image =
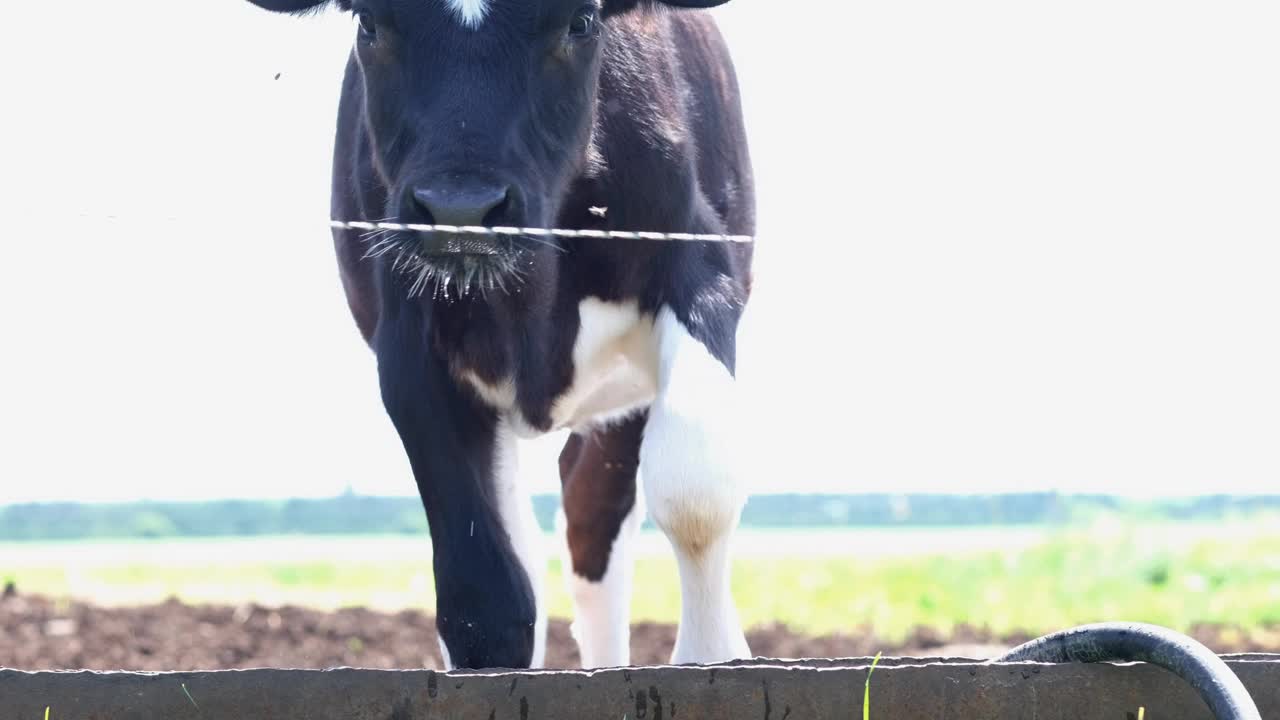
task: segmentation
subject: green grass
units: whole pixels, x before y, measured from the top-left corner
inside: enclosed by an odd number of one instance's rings
[[[870,716],[870,683],[872,674],[878,663],[881,658],[881,653],[878,652],[868,670],[867,676],[864,687],[863,710],[863,720],[869,720]]]
[[[781,552],[739,557],[734,567],[734,592],[745,624],[754,625],[778,621],[809,632],[829,632],[869,625],[887,640],[898,640],[916,625],[946,630],[963,623],[1004,631],[1042,632],[1105,619],[1137,619],[1184,630],[1201,621],[1251,626],[1280,623],[1280,527],[1260,523],[1246,527],[1186,526],[1099,527],[1051,533],[1008,550],[968,549],[946,556],[947,543],[899,555],[830,533],[825,543],[847,543],[847,556],[823,547],[823,555],[806,554],[806,542]],[[111,552],[94,551],[92,544],[0,545],[0,556],[7,559],[0,580],[12,579],[22,591],[118,603],[158,601],[172,595],[188,601],[290,603],[324,607],[363,605],[388,609],[433,606],[428,547],[420,541],[316,538],[295,538],[287,541],[313,550],[301,556],[294,551],[264,552],[261,540],[171,543],[162,557],[147,557],[147,543],[122,544]],[[649,553],[637,559],[633,614],[635,620],[675,621],[679,613],[679,590],[674,563],[667,554]],[[547,586],[552,615],[567,617],[571,611],[558,563],[551,562]]]

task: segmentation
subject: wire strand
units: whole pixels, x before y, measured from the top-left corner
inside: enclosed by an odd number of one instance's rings
[[[406,232],[488,236],[516,236],[607,239],[708,242],[753,243],[755,238],[749,235],[653,232],[641,231],[575,229],[558,229],[494,226],[459,226],[435,224],[409,224],[399,223],[331,220],[329,224],[331,228],[344,230]]]

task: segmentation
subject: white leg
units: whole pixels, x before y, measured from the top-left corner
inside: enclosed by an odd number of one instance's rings
[[[638,491],[635,504],[622,524],[612,544],[605,575],[597,583],[577,575],[573,570],[567,540],[566,525],[562,511],[557,516],[562,532],[562,563],[566,587],[573,601],[574,615],[571,631],[578,645],[584,669],[626,666],[630,664],[630,609],[634,570],[634,545],[644,517],[643,501]]]
[[[692,337],[670,309],[663,307],[655,319],[658,369],[658,394],[650,409],[640,453],[641,465],[649,513],[671,542],[679,568],[682,596],[681,616],[672,663],[709,663],[750,656],[730,590],[730,536],[737,525],[746,494],[733,445],[744,437],[736,429],[740,416],[733,377],[703,343]]]
[[[546,602],[543,590],[546,567],[546,558],[542,534],[537,522],[527,484],[521,481],[518,464],[518,439],[504,420],[499,423],[496,433],[496,443],[494,488],[503,525],[509,534],[515,552],[526,572],[534,595],[537,609],[532,668],[541,668],[545,661],[547,614]]]

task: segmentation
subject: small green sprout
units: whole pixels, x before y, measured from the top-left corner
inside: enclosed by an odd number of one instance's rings
[[[881,656],[881,652],[878,652],[868,672],[864,689],[863,716],[863,720],[869,720],[870,715],[869,702],[870,695],[869,692],[871,675],[876,667]]]

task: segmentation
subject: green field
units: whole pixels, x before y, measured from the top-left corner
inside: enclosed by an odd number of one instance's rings
[[[1280,523],[1257,521],[1230,525],[1210,524],[1099,525],[1085,529],[985,528],[910,530],[752,531],[741,534],[733,588],[746,625],[780,622],[809,632],[832,632],[867,624],[887,639],[898,639],[916,625],[944,631],[961,622],[1001,631],[1023,630],[1036,633],[1103,619],[1133,619],[1184,629],[1202,621],[1250,627],[1280,623]],[[172,596],[191,602],[294,604],[326,608],[361,605],[384,609],[433,607],[429,545],[424,537],[291,537],[231,539],[0,544],[0,579],[13,581],[22,592],[77,597],[110,604],[153,602]],[[673,622],[678,617],[679,595],[674,565],[660,536],[647,535],[640,544],[633,618]],[[550,560],[547,586],[553,615],[568,617],[570,607],[556,560]]]

